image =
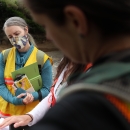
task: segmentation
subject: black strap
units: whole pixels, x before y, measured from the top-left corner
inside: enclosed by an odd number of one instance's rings
[[[14,127],[14,124],[12,124],[9,126],[9,130],[26,130],[29,126],[28,125],[24,126],[21,126],[17,128]]]
[[[42,66],[40,65],[38,65],[39,73],[41,76],[42,72]]]
[[[42,99],[42,94],[40,90],[38,90],[39,100],[40,102]]]

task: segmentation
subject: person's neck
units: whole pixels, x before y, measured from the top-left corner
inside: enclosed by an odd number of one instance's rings
[[[90,54],[90,58],[93,64],[97,59],[98,59],[103,56],[113,52],[118,52],[126,49],[130,49],[130,36],[124,36],[126,37],[121,36],[123,37],[118,37],[108,40],[107,40],[101,44],[100,45],[97,49],[97,52],[95,49],[95,51],[91,56]]]

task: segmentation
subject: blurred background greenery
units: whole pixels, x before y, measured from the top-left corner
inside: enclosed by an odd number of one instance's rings
[[[4,22],[10,17],[14,16],[18,16],[24,19],[27,23],[29,27],[29,32],[33,35],[36,40],[44,40],[45,40],[45,33],[44,29],[33,21],[29,13],[22,3],[21,1],[23,0],[0,0],[0,17],[1,15],[0,22],[0,40],[3,35],[3,30],[2,30]],[[38,36],[42,35],[42,38],[42,39],[41,38],[41,37]]]
[[[45,32],[42,28],[42,27],[35,23],[32,19],[28,11],[24,6],[21,1],[23,0],[0,0],[0,52],[5,49],[12,47],[8,39],[5,35],[3,31],[3,25],[7,18],[8,19],[10,17],[17,16],[21,17],[26,20],[27,23],[29,27],[29,31],[32,35],[34,38],[36,42],[39,49],[44,51],[45,52],[51,57],[53,58],[53,78],[56,72],[56,69],[60,61],[63,56],[59,50],[58,52],[58,50],[52,42],[48,40],[46,40],[45,36]]]

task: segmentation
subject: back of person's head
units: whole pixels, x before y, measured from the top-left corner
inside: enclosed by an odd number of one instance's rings
[[[65,20],[64,9],[64,7],[68,5],[72,5],[76,6],[82,10],[86,16],[86,17],[89,21],[94,23],[101,31],[104,36],[116,35],[129,34],[130,34],[130,16],[129,18],[130,12],[130,0],[65,0],[63,1],[59,0],[55,1],[51,0],[27,0],[25,1],[29,8],[35,13],[41,14],[44,13],[48,15],[53,20],[58,24],[60,25],[64,24]]]
[[[4,24],[3,28],[4,32],[6,27],[15,26],[19,26],[24,29],[27,27],[28,27],[28,26],[25,20],[19,17],[10,17],[9,20],[8,18]],[[30,36],[32,35],[28,33],[27,35],[28,35],[29,40],[31,44],[36,45],[34,40],[32,36]]]

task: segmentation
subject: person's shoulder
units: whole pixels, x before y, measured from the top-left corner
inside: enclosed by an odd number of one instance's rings
[[[108,130],[112,129],[116,129],[120,130],[121,129],[125,129],[126,127],[130,128],[129,126],[129,122],[128,124],[127,121],[115,106],[109,102],[110,101],[105,98],[104,94],[98,92],[90,91],[77,91],[79,92],[72,93],[63,98],[56,103],[54,107],[53,107],[48,111],[44,117],[36,126],[38,127],[43,126],[40,128],[47,128],[45,127],[52,129],[66,129],[62,126],[64,126],[69,129],[69,128],[72,129],[80,130],[83,128],[88,130],[103,129]],[[55,121],[55,125],[54,123],[50,123]],[[50,118],[52,120],[49,122]],[[60,123],[57,122],[61,121],[60,122]]]
[[[129,124],[127,120],[123,115],[117,108],[114,104],[113,104],[106,98],[106,94],[93,91],[78,91],[80,92],[76,92],[69,95],[60,100],[56,105],[61,106],[64,111],[70,112],[70,114],[75,115],[77,116],[79,123],[87,129],[87,125],[87,121],[90,123],[89,125],[91,126],[91,129],[96,128],[102,128],[109,127],[106,129],[120,128],[118,129],[122,128],[122,129],[126,127],[125,125],[128,125],[129,129],[130,128]],[[114,122],[113,124],[113,119],[116,119],[116,120]],[[122,124],[119,124],[119,122],[122,122]],[[61,108],[59,108],[59,112],[61,109]],[[96,126],[91,125],[90,124],[91,124],[93,124]],[[106,124],[106,126],[103,125]],[[115,118],[119,118],[117,119]],[[81,122],[85,122],[83,123]],[[97,123],[98,121],[98,125]],[[85,123],[86,122],[86,125]]]
[[[106,102],[106,97],[105,99],[104,94],[98,92],[87,90],[89,91],[80,90],[82,91],[76,91],[72,93],[71,93],[59,100],[59,102],[66,100],[68,100],[68,102],[74,102],[72,103],[77,104],[77,102],[79,102],[84,103],[81,101],[83,101],[89,104],[89,103],[95,101],[93,102],[98,102],[96,101],[101,102]],[[94,103],[93,105],[95,105]]]

